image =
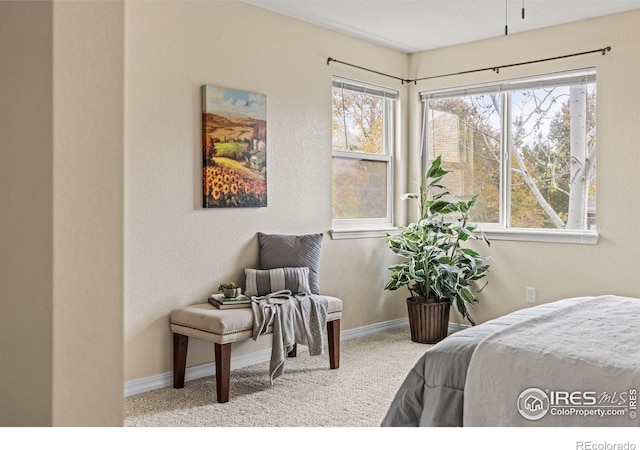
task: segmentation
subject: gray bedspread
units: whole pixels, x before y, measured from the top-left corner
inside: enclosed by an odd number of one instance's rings
[[[536,317],[505,328],[484,339],[476,348],[468,367],[464,401],[463,426],[638,426],[637,405],[633,400],[640,385],[640,351],[638,326],[640,322],[640,299],[607,295],[563,300],[554,303],[555,308]]]
[[[521,310],[453,334],[434,346],[421,357],[407,376],[395,396],[382,423],[382,426],[408,427],[413,426],[459,426],[468,425],[463,420],[472,416],[468,411],[465,415],[465,392],[469,366],[475,351],[482,341],[506,329],[528,321],[533,321],[575,302],[580,302],[591,297],[584,297],[555,302]],[[477,380],[483,377],[490,379],[492,374],[475,374]],[[512,404],[512,411],[516,412],[516,398]]]

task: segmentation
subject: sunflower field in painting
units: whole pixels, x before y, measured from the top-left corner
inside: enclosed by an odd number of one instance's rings
[[[266,135],[266,95],[234,90],[207,85],[202,87],[203,97],[202,132],[203,142],[203,208],[228,207],[263,207],[267,206],[266,163],[267,140]]]

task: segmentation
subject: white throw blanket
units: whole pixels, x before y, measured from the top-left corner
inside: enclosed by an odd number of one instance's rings
[[[270,364],[270,381],[272,385],[274,380],[283,373],[285,357],[293,348],[294,344],[308,345],[310,356],[323,354],[322,333],[326,325],[328,309],[328,302],[326,298],[318,295],[300,294],[294,295],[289,291],[279,291],[262,297],[252,297],[252,308],[254,316],[253,331],[253,338],[256,342],[260,336],[267,333],[269,326],[273,325],[272,350]]]

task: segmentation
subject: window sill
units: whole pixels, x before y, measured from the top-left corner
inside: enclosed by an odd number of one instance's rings
[[[534,242],[566,243],[577,244],[587,244],[592,245],[597,244],[599,236],[596,231],[562,230],[553,230],[507,229],[490,229],[482,229],[482,231],[489,240],[525,241]]]
[[[598,243],[599,234],[595,231],[561,230],[529,230],[521,228],[501,229],[490,228],[481,230],[487,238],[492,241],[513,241],[536,242],[549,242],[561,244],[577,244],[594,245]],[[344,229],[336,228],[329,230],[329,234],[333,240],[350,239],[376,238],[387,237],[387,234],[397,234],[401,231],[396,227],[382,227],[378,228],[354,228]]]
[[[380,238],[385,237],[389,234],[394,234],[398,232],[398,227],[382,227],[378,228],[371,228],[349,229],[334,229],[328,230],[332,240],[354,239],[367,238]]]
[[[518,241],[537,242],[560,243],[593,245],[597,244],[599,237],[598,233],[594,231],[546,230],[515,229],[492,229],[491,228],[481,230],[489,240],[502,241]],[[379,228],[337,229],[328,230],[332,240],[336,240],[369,238],[383,238],[390,234],[398,234],[400,230],[396,227],[381,227]]]

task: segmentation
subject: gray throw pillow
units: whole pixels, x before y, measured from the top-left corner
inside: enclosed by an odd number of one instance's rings
[[[310,293],[309,280],[309,269],[306,267],[287,267],[264,270],[245,268],[246,285],[245,294],[250,297],[257,296],[264,296],[271,293],[284,290],[288,290],[293,294],[306,293]]]
[[[309,267],[309,284],[312,294],[320,294],[319,281],[319,271],[320,257],[323,234],[293,235],[266,234],[258,232],[259,248],[259,264],[261,269],[270,269],[286,267]]]

